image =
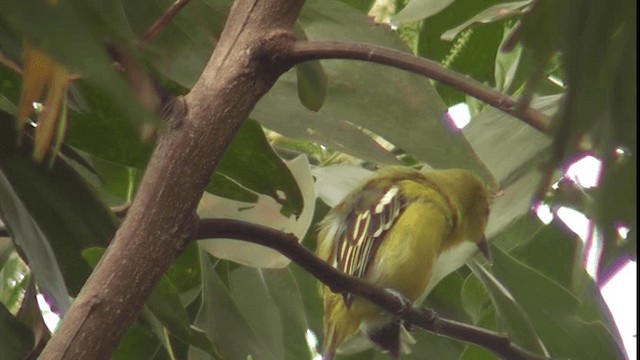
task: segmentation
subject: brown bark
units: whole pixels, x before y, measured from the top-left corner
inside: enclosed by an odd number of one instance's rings
[[[131,206],[123,223],[101,261],[83,288],[55,334],[42,353],[40,359],[108,359],[127,331],[160,278],[183,248],[194,223],[194,213],[199,200],[220,158],[235,134],[256,103],[286,68],[270,62],[269,54],[256,54],[269,36],[291,29],[303,4],[302,0],[238,0],[231,10],[219,42],[203,73],[188,95],[179,100],[169,126],[160,137],[136,197]]]

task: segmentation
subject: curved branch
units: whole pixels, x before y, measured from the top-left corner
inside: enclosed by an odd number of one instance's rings
[[[296,41],[289,49],[289,59],[293,64],[312,60],[329,59],[349,59],[366,61],[390,66],[416,73],[443,83],[463,92],[523,121],[534,128],[546,134],[550,133],[548,117],[542,113],[529,107],[519,111],[516,100],[493,89],[477,81],[452,70],[448,69],[436,62],[407,53],[379,46],[359,43],[350,43],[335,41]]]
[[[354,277],[348,276],[327,264],[301,245],[293,234],[285,233],[268,227],[236,220],[226,219],[200,219],[193,235],[193,240],[217,238],[230,238],[249,242],[269,247],[278,251],[299,265],[335,292],[348,292],[368,299],[391,313],[398,314],[407,323],[435,333],[472,343],[483,347],[506,359],[517,359],[528,360],[545,358],[531,353],[512,343],[508,337],[488,330],[446,319],[440,318],[437,313],[430,309],[411,306],[409,300],[401,298],[379,287]]]

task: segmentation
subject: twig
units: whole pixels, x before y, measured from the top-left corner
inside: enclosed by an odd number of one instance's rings
[[[299,265],[335,292],[348,292],[365,298],[392,313],[401,315],[402,319],[408,323],[432,332],[479,345],[506,359],[519,359],[526,360],[546,358],[533,354],[512,343],[508,337],[488,330],[446,319],[441,318],[431,309],[408,306],[409,301],[401,299],[379,287],[366,282],[361,279],[348,276],[332,267],[298,243],[298,239],[292,234],[286,233],[267,227],[236,220],[226,219],[201,219],[198,224],[192,239],[230,238],[249,242],[266,246],[276,250]]]
[[[448,69],[436,62],[423,58],[417,57],[412,54],[374,45],[358,43],[350,43],[334,41],[296,41],[289,49],[290,62],[297,63],[314,60],[327,59],[350,59],[359,60],[382,64],[409,71],[438,81],[457,89],[523,121],[534,128],[546,134],[550,133],[548,116],[529,107],[520,110],[516,108],[517,101],[477,81],[452,70]]]
[[[3,65],[7,67],[15,72],[19,74],[22,74],[22,69],[20,65],[19,65],[12,59],[7,56],[0,50],[0,65]]]
[[[190,0],[176,0],[163,14],[139,39],[140,44],[146,44],[153,41],[166,27],[173,19],[177,14]]]

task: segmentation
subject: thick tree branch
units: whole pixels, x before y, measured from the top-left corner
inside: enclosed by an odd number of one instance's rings
[[[115,237],[63,320],[60,327],[42,353],[39,359],[108,359],[123,337],[160,278],[184,247],[193,228],[195,209],[218,162],[234,136],[257,102],[268,90],[285,69],[255,56],[256,49],[260,48],[266,34],[291,29],[303,4],[303,0],[237,0],[231,10],[221,37],[203,73],[188,95],[179,100],[182,111],[172,113],[175,126],[167,128],[161,135],[148,165],[137,195]]]
[[[534,128],[546,134],[550,133],[548,116],[529,107],[519,110],[516,100],[493,89],[477,81],[452,70],[448,69],[436,62],[407,53],[375,45],[358,43],[349,43],[334,41],[296,41],[290,49],[289,57],[293,64],[312,60],[329,59],[350,59],[359,60],[382,64],[409,71],[443,83],[463,92],[523,121]]]
[[[409,305],[409,300],[404,300],[379,287],[366,282],[358,278],[348,276],[332,267],[298,243],[298,239],[292,234],[288,234],[268,227],[230,219],[204,219],[199,221],[194,234],[194,239],[229,238],[251,242],[273,248],[302,267],[334,291],[339,293],[348,292],[368,299],[391,313],[400,315],[405,322],[432,332],[479,345],[506,359],[523,360],[546,359],[529,352],[512,343],[508,337],[488,330],[446,319],[440,318],[433,310]]]

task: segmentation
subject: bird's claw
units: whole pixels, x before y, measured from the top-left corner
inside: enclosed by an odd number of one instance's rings
[[[393,289],[387,288],[385,288],[385,291],[391,295],[398,299],[401,304],[401,306],[399,310],[398,310],[396,314],[400,316],[407,312],[407,310],[411,309],[413,305],[412,302],[399,292]]]

